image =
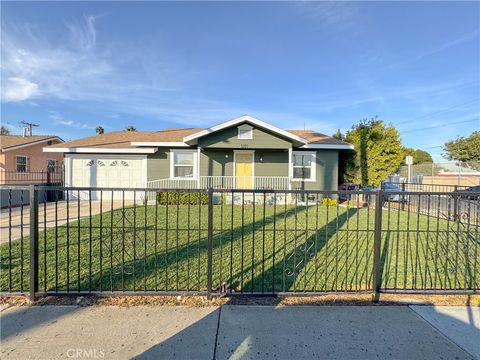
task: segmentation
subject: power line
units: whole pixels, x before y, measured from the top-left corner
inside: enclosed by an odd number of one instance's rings
[[[437,126],[426,127],[403,131],[402,133],[406,133],[424,130],[428,129],[441,128],[449,126],[458,124],[471,122],[480,120],[480,118],[476,118],[476,119],[467,120],[463,121],[455,122],[450,123]]]
[[[400,125],[417,120],[426,118],[442,113],[450,111],[459,107],[461,107],[468,104],[476,102],[480,100],[480,98],[477,98],[472,100],[459,104],[453,106],[439,111],[427,114],[417,117],[404,121],[397,123],[396,124],[396,125]]]
[[[436,145],[438,146],[434,146],[419,148],[422,149],[428,149],[441,148],[444,146],[442,145]]]

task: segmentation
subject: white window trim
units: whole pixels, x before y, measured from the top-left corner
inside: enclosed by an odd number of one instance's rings
[[[241,140],[252,140],[253,138],[253,127],[247,124],[243,124],[243,125],[237,127],[238,133],[237,138]],[[247,131],[249,132],[242,136],[241,135],[241,131]]]
[[[292,155],[290,159],[290,163],[289,165],[290,167],[291,181],[298,182],[315,182],[316,180],[316,152],[314,151],[292,151]],[[311,177],[308,179],[298,179],[294,178],[294,174],[293,157],[296,154],[307,155],[311,155],[313,158],[311,164]]]
[[[169,156],[170,154],[170,178],[174,179],[187,180],[197,180],[198,157],[197,150],[179,149],[177,150],[171,150]],[[193,155],[193,176],[191,177],[175,177],[174,174],[174,157],[175,153],[189,153]]]
[[[22,155],[16,155],[16,159],[15,166],[16,173],[24,173],[29,171],[29,160],[28,156]],[[25,158],[25,171],[20,172],[19,170],[18,172],[18,158]]]

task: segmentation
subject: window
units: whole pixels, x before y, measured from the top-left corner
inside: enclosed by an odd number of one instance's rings
[[[238,139],[253,139],[253,128],[250,126],[245,124],[238,127]]]
[[[172,160],[171,161],[171,173],[172,177],[179,178],[194,178],[195,176],[196,160],[195,151],[190,151],[180,150],[178,151],[172,151],[171,156]]]
[[[292,175],[294,180],[315,181],[315,152],[292,152]]]
[[[47,160],[47,169],[48,173],[55,173],[57,169],[57,161],[55,160]]]
[[[19,172],[27,172],[27,163],[28,161],[26,156],[16,156],[16,171]]]

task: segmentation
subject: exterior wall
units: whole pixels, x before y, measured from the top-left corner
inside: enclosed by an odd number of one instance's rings
[[[289,173],[289,165],[288,161],[289,157],[288,151],[263,151],[259,150],[255,152],[255,176],[267,176],[288,177]],[[262,161],[259,159],[262,158]]]
[[[287,149],[292,147],[290,141],[283,139],[266,131],[253,127],[253,139],[238,139],[238,131],[236,126],[225,129],[200,138],[198,142],[199,146],[203,148],[217,148],[240,149]]]
[[[316,150],[316,180],[313,182],[292,182],[292,188],[296,189],[315,190],[337,190],[338,186],[338,151],[334,150]],[[255,149],[254,160],[255,158],[254,169],[255,176],[270,176],[287,177],[289,174],[288,151],[273,151],[259,149]],[[202,149],[200,160],[200,176],[233,176],[234,158],[234,151],[229,149],[216,150]],[[170,149],[160,149],[157,153],[149,155],[147,161],[147,177],[148,181],[162,179],[170,177]]]
[[[200,160],[200,176],[233,176],[233,171],[234,155],[233,151],[229,150],[216,151],[202,150]],[[228,158],[224,157],[228,154]]]
[[[317,190],[338,190],[338,151],[334,150],[316,150],[316,181],[312,182],[292,182],[292,189]]]
[[[43,147],[61,142],[53,139],[51,143],[45,142],[30,146],[27,146],[4,152],[0,159],[0,168],[9,171],[16,171],[16,156],[24,156],[28,157],[28,171],[47,171],[47,160],[57,160],[58,165],[62,165],[63,159],[63,153],[43,153]]]
[[[157,152],[153,154],[149,154],[147,158],[147,181],[149,181],[167,178],[170,176],[170,149],[164,149],[160,148]]]

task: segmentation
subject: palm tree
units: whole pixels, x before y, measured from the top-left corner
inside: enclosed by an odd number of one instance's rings
[[[128,125],[130,126],[127,126],[125,130],[128,131],[137,131],[137,129],[132,125]]]
[[[104,132],[104,128],[101,126],[97,126],[96,129],[96,134],[103,134]]]
[[[0,129],[0,135],[9,135],[11,134],[10,130],[6,127],[2,125]]]

